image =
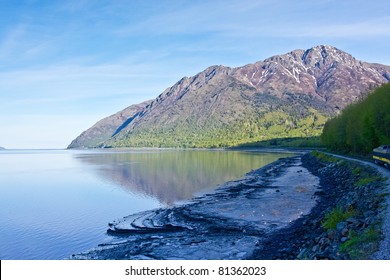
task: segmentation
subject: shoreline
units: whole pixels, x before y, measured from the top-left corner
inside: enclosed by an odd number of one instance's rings
[[[379,246],[383,237],[382,221],[387,215],[387,208],[385,198],[388,191],[378,171],[371,167],[350,161],[321,154],[322,160],[312,160],[307,157],[303,164],[320,179],[321,190],[318,194],[320,199],[309,215],[302,217],[266,240],[264,247],[254,253],[252,259],[315,259],[345,260],[350,259],[375,259],[379,251]]]
[[[348,259],[352,257],[337,249],[341,244],[349,240],[346,236],[348,222],[344,222],[343,235],[339,236],[337,230],[333,231],[334,241],[328,237],[329,233],[323,230],[321,224],[325,214],[341,200],[347,190],[339,191],[340,186],[347,186],[346,182],[353,185],[355,175],[345,170],[345,164],[338,166],[333,162],[324,163],[307,153],[279,160],[247,174],[241,179],[225,183],[214,193],[201,196],[193,199],[186,204],[134,214],[109,224],[108,232],[119,237],[118,243],[102,244],[86,252],[73,255],[69,259],[322,259]],[[358,225],[362,228],[375,224],[378,220],[366,221],[356,219]],[[369,217],[380,217],[377,212]],[[339,175],[339,180],[334,177],[335,173]]]

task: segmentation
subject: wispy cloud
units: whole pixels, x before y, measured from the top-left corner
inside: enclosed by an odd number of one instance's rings
[[[294,37],[292,36],[322,38],[326,37],[345,38],[355,38],[360,39],[374,37],[390,36],[390,16],[362,21],[351,22],[334,24],[331,23],[315,25],[290,26],[284,29],[274,30],[273,35],[275,36],[279,36]]]
[[[9,59],[12,55],[14,53],[15,49],[18,49],[21,41],[26,31],[26,27],[24,25],[20,24],[13,28],[5,34],[3,39],[0,42],[0,59],[3,60]]]
[[[0,105],[1,114],[36,113],[60,113],[67,115],[83,111],[91,113],[95,111],[101,111],[109,114],[130,105],[155,97],[167,87],[173,84],[178,79],[168,69],[165,73],[154,64],[107,64],[88,65],[70,64],[54,65],[41,68],[34,68],[14,71],[0,72],[0,90],[2,98]]]
[[[42,63],[42,59],[45,59],[51,55],[59,52],[61,45],[66,38],[61,34],[52,33],[47,27],[39,25],[30,24],[22,22],[16,26],[6,31],[2,40],[0,38],[0,58],[3,63],[2,67],[6,64],[10,66],[20,64],[24,65],[27,63]]]
[[[358,38],[380,36],[388,36],[390,32],[390,17],[381,15],[377,9],[378,14],[374,17],[363,9],[368,4],[357,1],[346,1],[342,3],[333,0],[292,2],[288,1],[244,1],[210,1],[181,6],[173,10],[163,11],[158,14],[154,14],[137,23],[126,26],[121,26],[115,31],[119,36],[151,35],[169,35],[206,34],[211,33],[219,39],[223,37],[249,37],[253,38],[268,37],[290,38],[295,36],[304,37],[335,37]],[[356,17],[347,14],[352,12],[355,8]],[[377,3],[376,7],[381,5]]]
[[[136,35],[164,35],[187,34],[191,34],[226,31],[229,27],[231,21],[235,22],[239,19],[244,19],[247,13],[252,13],[270,1],[250,1],[244,0],[239,2],[238,1],[207,1],[187,2],[187,5],[180,5],[176,6],[172,9],[166,10],[162,10],[161,13],[155,13],[135,24],[125,25],[120,27],[116,30],[116,34],[123,36]]]

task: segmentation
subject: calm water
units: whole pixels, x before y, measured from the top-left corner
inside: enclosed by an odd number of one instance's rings
[[[169,206],[199,194],[211,191],[218,185],[229,180],[240,178],[247,172],[265,165],[290,154],[264,153],[237,151],[171,150],[82,151],[50,150],[11,150],[0,152],[0,259],[63,259],[74,253],[84,251],[104,242],[111,241],[113,237],[106,235],[107,223],[116,219],[137,212],[150,209]]]

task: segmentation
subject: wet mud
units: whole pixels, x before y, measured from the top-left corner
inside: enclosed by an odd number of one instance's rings
[[[317,202],[318,198],[317,193],[320,187],[320,180],[302,165],[302,156],[281,159],[262,168],[248,173],[241,179],[223,184],[215,192],[196,197],[185,204],[133,214],[116,221],[109,223],[108,234],[117,236],[115,243],[103,244],[86,252],[72,255],[70,259],[215,259],[250,259],[259,254],[254,254],[264,247],[264,242],[268,242],[270,236],[289,226],[303,216],[308,215]]]

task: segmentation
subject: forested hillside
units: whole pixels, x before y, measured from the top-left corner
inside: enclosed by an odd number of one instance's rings
[[[327,121],[324,127],[323,133],[321,137],[323,142],[329,149],[346,153],[367,154],[371,152],[373,148],[383,144],[390,144],[390,85],[389,83],[382,86],[371,93],[364,100],[348,106],[338,116]]]

